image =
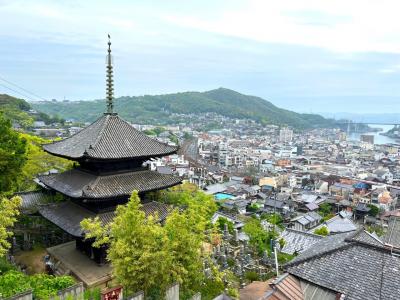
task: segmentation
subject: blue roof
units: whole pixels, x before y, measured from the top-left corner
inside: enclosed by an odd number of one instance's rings
[[[366,189],[368,188],[368,184],[361,182],[359,182],[355,184],[354,183],[353,187],[359,189]]]

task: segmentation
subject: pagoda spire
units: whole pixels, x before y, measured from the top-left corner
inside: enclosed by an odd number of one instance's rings
[[[114,97],[113,92],[114,91],[113,84],[113,69],[111,51],[111,45],[110,36],[108,33],[108,48],[106,77],[106,86],[107,84],[106,91],[107,110],[107,114],[113,114],[113,105],[114,107],[113,101]]]

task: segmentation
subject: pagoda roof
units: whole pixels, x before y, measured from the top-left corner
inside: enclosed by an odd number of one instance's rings
[[[123,173],[99,175],[78,169],[74,169],[58,174],[42,175],[37,178],[46,186],[72,198],[84,199],[88,201],[99,201],[99,200],[131,195],[132,191],[145,192],[157,190],[177,185],[183,180],[179,177],[160,173],[146,169],[136,170],[131,170]]]
[[[106,225],[112,222],[115,216],[115,211],[106,212],[97,214],[77,204],[70,201],[66,201],[58,203],[53,203],[39,207],[39,213],[44,217],[68,233],[76,237],[80,237],[84,235],[84,231],[80,225],[81,221],[86,218],[93,218],[98,217],[102,224]],[[147,215],[157,216],[159,222],[165,221],[172,207],[166,204],[159,202],[153,201],[151,202],[143,203],[140,209]]]
[[[97,160],[112,160],[136,158],[146,158],[163,156],[176,153],[178,147],[165,144],[149,137],[135,128],[116,114],[105,114],[90,125],[68,138],[48,144],[44,145],[43,149],[47,152],[54,155],[74,160],[85,158]]]

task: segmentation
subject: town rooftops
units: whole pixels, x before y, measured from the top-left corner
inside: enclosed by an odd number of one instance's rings
[[[89,201],[96,199],[104,199],[131,195],[133,189],[139,192],[147,192],[169,187],[179,184],[183,180],[176,176],[163,174],[145,169],[108,175],[98,175],[78,169],[74,169],[58,174],[42,175],[37,178],[46,186],[72,198],[76,198],[85,199]]]
[[[178,148],[174,146],[170,146],[155,140],[147,136],[143,133],[137,130],[127,122],[122,119],[116,114],[104,114],[92,124],[70,137],[50,144],[44,145],[43,149],[47,152],[54,155],[74,160],[86,159],[101,160],[113,160],[137,158],[144,159],[154,157],[158,157],[176,153]]]
[[[399,300],[400,273],[400,258],[393,250],[385,246],[374,236],[362,230],[351,233],[344,233],[326,237],[298,256],[292,261],[285,265],[287,272],[297,278],[311,283],[318,286],[332,290],[344,295],[344,299],[353,300],[375,299],[386,300]]]

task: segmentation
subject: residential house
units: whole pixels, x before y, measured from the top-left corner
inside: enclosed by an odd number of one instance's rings
[[[322,218],[318,213],[314,212],[310,212],[303,215],[298,216],[292,219],[291,222],[292,226],[290,227],[292,228],[299,231],[307,231],[315,227],[319,224],[322,219]]]

